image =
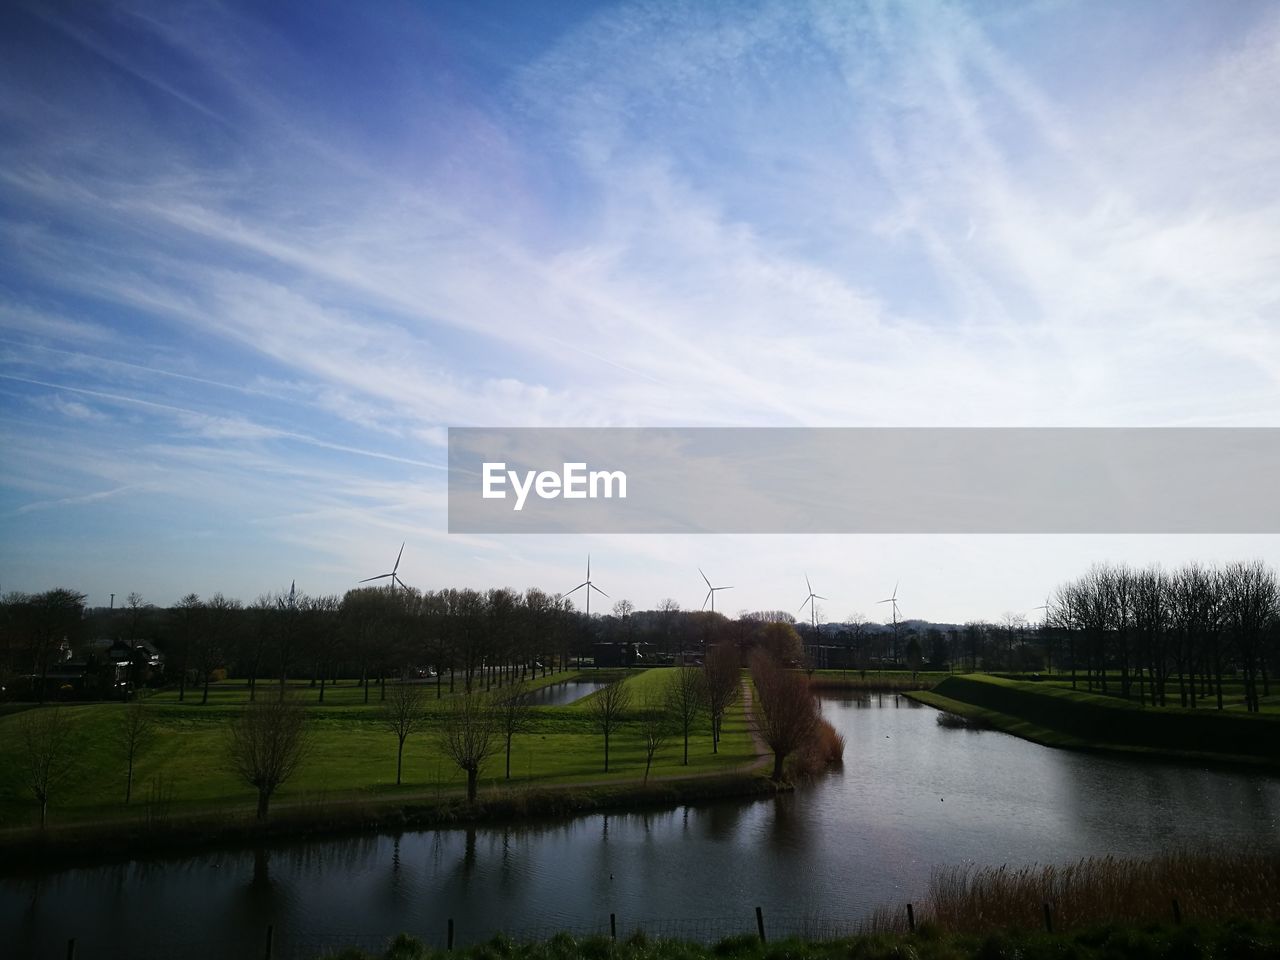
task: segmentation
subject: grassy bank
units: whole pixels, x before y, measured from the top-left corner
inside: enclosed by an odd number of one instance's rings
[[[828,940],[787,939],[766,943],[751,935],[729,938],[712,945],[673,940],[651,940],[640,934],[615,942],[604,936],[577,939],[565,933],[537,943],[516,943],[504,937],[455,951],[433,949],[408,936],[397,937],[383,951],[371,952],[355,948],[315,955],[330,960],[531,960],[1125,960],[1273,960],[1280,955],[1280,924],[1246,921],[1213,924],[1130,926],[1109,926],[1072,934],[998,933],[982,936],[942,934],[927,926],[912,934],[871,934]]]
[[[1114,751],[1199,760],[1205,759],[1280,769],[1280,717],[1198,709],[1142,707],[1133,702],[1049,684],[977,675],[947,677],[930,691],[911,693],[912,698],[940,709],[981,720],[992,727],[1050,746]]]
[[[208,704],[200,705],[198,693],[181,704],[170,690],[147,700],[156,733],[137,761],[132,803],[125,805],[125,761],[117,737],[126,706],[116,703],[65,705],[60,708],[72,719],[72,773],[51,798],[49,836],[140,836],[147,833],[202,835],[207,824],[231,830],[254,811],[254,791],[234,777],[225,759],[226,728],[248,700],[243,681],[214,685]],[[307,683],[296,683],[289,692],[305,704],[312,742],[305,762],[272,801],[273,816],[292,822],[356,824],[394,816],[399,808],[433,820],[449,817],[466,781],[440,750],[437,739],[450,694],[437,700],[430,686],[426,721],[406,742],[403,783],[395,785],[397,737],[384,725],[376,686],[365,705],[363,690],[349,683],[327,689],[324,703]],[[634,688],[633,707],[611,739],[610,773],[603,772],[603,742],[585,702],[532,709],[529,727],[513,739],[510,780],[505,777],[505,757],[499,752],[482,770],[481,801],[570,791],[590,802],[600,789],[616,804],[622,794],[636,793],[646,765],[639,716],[645,692],[658,688],[668,670],[635,672],[626,682]],[[739,791],[745,788],[737,774],[754,761],[755,752],[741,708],[728,715],[718,753],[713,753],[708,723],[700,723],[690,739],[689,764],[683,765],[681,745],[675,737],[656,756],[650,780],[729,777]],[[23,758],[16,715],[0,716],[0,848],[28,847],[38,840],[36,808],[20,777]],[[260,684],[258,697],[277,696],[275,685]],[[588,670],[581,679],[607,679]],[[544,682],[577,678],[563,673]]]
[[[1069,865],[1012,869],[1005,867],[935,869],[926,895],[909,919],[904,905],[882,910],[855,925],[764,916],[765,931],[783,935],[778,942],[762,942],[758,934],[732,937],[710,946],[678,940],[649,939],[654,933],[619,925],[620,942],[598,936],[578,940],[564,933],[542,942],[518,943],[504,937],[460,951],[474,960],[568,960],[572,957],[648,960],[696,960],[727,957],[748,960],[848,960],[852,958],[936,958],[942,960],[1037,958],[1256,958],[1280,956],[1280,855],[1177,852],[1145,859],[1088,858]],[[403,935],[379,954],[352,949],[334,955],[349,960],[425,960],[439,953]],[[829,939],[818,938],[822,929],[845,931],[852,935]]]
[[[115,858],[167,855],[291,839],[337,836],[363,832],[438,828],[555,818],[593,812],[658,808],[730,798],[769,796],[786,789],[761,775],[727,773],[723,776],[585,786],[562,785],[486,791],[470,806],[461,793],[440,797],[363,798],[283,805],[265,822],[256,821],[251,811],[220,810],[157,821],[142,814],[135,819],[53,826],[46,831],[30,830],[10,834],[3,847],[5,866],[24,871],[32,868],[51,869]]]
[[[815,670],[810,676],[810,686],[816,692],[828,693],[851,692],[900,692],[931,689],[951,674],[944,672],[918,672],[914,674],[908,671]]]

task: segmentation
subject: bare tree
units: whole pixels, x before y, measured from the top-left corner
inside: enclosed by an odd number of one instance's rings
[[[178,647],[179,702],[184,702],[188,677],[188,665],[194,646],[198,649],[201,642],[200,635],[207,626],[204,603],[197,593],[188,593],[172,608],[176,618],[175,631]],[[197,660],[201,659],[197,651]]]
[[[125,705],[116,730],[117,741],[126,762],[126,784],[125,803],[130,804],[135,764],[137,757],[150,743],[154,737],[155,723],[153,712],[141,701],[135,701]]]
[[[27,597],[24,605],[28,644],[35,673],[39,676],[38,701],[44,703],[48,690],[47,676],[50,665],[63,653],[63,641],[75,639],[83,618],[85,595],[73,589],[58,588]]]
[[[50,798],[66,780],[75,766],[70,744],[71,726],[69,719],[58,706],[48,708],[38,708],[25,711],[18,716],[18,728],[22,751],[21,778],[39,804],[41,829],[45,829]]]
[[[597,730],[602,733],[604,740],[604,772],[609,772],[609,751],[611,734],[616,730],[631,702],[631,690],[625,686],[625,680],[620,679],[609,684],[596,693],[588,702],[591,715]]]
[[[751,672],[759,698],[759,713],[757,725],[761,737],[774,753],[773,780],[780,782],[783,778],[785,760],[790,754],[806,745],[819,729],[820,717],[815,701],[803,676],[788,670],[763,651],[757,651],[751,659]]]
[[[641,715],[641,728],[646,756],[645,771],[643,781],[646,785],[655,754],[669,739],[676,724],[677,717],[673,714],[673,693],[678,683],[668,688],[666,696],[650,696],[646,698]],[[687,725],[686,727],[685,761],[687,764]],[[688,671],[697,676],[696,671]]]
[[[724,716],[741,695],[741,685],[739,655],[733,644],[725,642],[712,648],[706,656],[704,667],[706,704],[712,721],[713,753],[718,752]]]
[[[440,737],[441,750],[467,775],[467,801],[472,804],[476,800],[478,777],[481,769],[499,746],[497,717],[487,697],[478,691],[467,691],[454,697],[446,714]]]
[[[523,681],[515,681],[495,699],[495,709],[501,734],[505,744],[505,779],[509,780],[511,773],[511,749],[514,735],[528,729],[532,720],[532,706],[528,685]]]
[[[390,695],[381,704],[381,722],[396,735],[398,740],[396,786],[402,783],[402,762],[404,745],[407,737],[422,725],[425,715],[423,703],[424,697],[423,687],[403,678],[394,687]]]
[[[1260,709],[1258,682],[1260,672],[1265,674],[1265,636],[1276,614],[1279,591],[1274,570],[1257,560],[1248,562],[1232,562],[1222,571],[1224,624],[1233,643],[1243,676],[1246,711],[1257,713]]]
[[[231,768],[244,782],[258,790],[257,819],[266,820],[270,800],[275,791],[295,773],[306,754],[309,741],[303,708],[288,700],[274,700],[267,698],[249,703],[230,725],[226,743],[226,754]]]
[[[695,668],[677,667],[669,673],[665,687],[666,711],[678,726],[683,736],[683,764],[688,765],[688,746],[690,729],[705,706],[707,689],[704,673]]]

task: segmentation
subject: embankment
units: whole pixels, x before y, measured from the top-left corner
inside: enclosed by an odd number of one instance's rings
[[[275,805],[267,822],[225,811],[150,822],[144,820],[88,822],[52,827],[43,832],[33,829],[14,830],[0,837],[0,854],[6,867],[22,870],[67,866],[117,859],[185,854],[283,840],[505,823],[599,812],[649,809],[724,799],[764,796],[791,789],[756,774],[726,774],[683,779],[590,786],[583,785],[481,793],[474,804],[467,804],[462,793],[438,798],[334,801],[322,804]]]
[[[914,699],[943,710],[984,720],[990,726],[1049,746],[1134,753],[1171,758],[1221,762],[1280,770],[1280,717],[1200,709],[1142,707],[1135,703],[1039,683],[973,675],[947,677],[929,691],[907,693]]]

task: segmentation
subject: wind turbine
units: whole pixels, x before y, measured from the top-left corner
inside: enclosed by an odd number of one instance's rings
[[[814,601],[818,599],[829,599],[813,592],[809,579],[806,572],[805,577],[808,594],[804,601],[800,606],[799,611],[803,611],[803,609],[806,604],[810,606],[811,618],[811,626],[815,634],[817,630],[816,621],[816,606]]]
[[[711,612],[715,613],[714,598],[715,592],[734,588],[731,586],[713,586],[703,571],[699,567],[699,572],[709,588],[701,609],[705,610],[709,600],[711,607]]]
[[[893,660],[896,665],[898,658],[898,624],[899,608],[897,600],[897,591],[900,581],[896,582],[891,597],[877,602],[880,603],[890,602],[892,606],[894,645],[893,646]]]
[[[599,588],[595,586],[591,579],[590,564],[590,557],[588,554],[587,563],[587,569],[585,581],[564,594],[561,594],[561,599],[566,598],[581,589],[586,588],[586,614],[589,620],[590,614],[590,603],[591,591],[594,590],[607,598],[609,595]]]
[[[1051,608],[1051,597],[1047,595],[1044,604],[1033,607],[1032,610],[1044,610],[1044,626],[1048,625],[1049,612]]]
[[[402,541],[402,545],[396,559],[395,563],[391,572],[364,579],[358,582],[362,583],[371,582],[377,580],[390,578],[392,590],[396,584],[408,591],[408,588],[398,576],[398,566],[402,556],[405,544]]]

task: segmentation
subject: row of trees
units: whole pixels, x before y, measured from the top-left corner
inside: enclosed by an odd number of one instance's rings
[[[1046,634],[1066,660],[1075,686],[1081,671],[1088,686],[1159,705],[1168,704],[1175,683],[1180,706],[1196,707],[1207,698],[1223,709],[1223,675],[1235,675],[1243,683],[1245,707],[1250,712],[1260,711],[1260,697],[1270,695],[1270,677],[1280,659],[1280,592],[1275,571],[1257,560],[1214,567],[1192,564],[1170,572],[1157,567],[1138,569],[1116,564],[1096,565],[1083,576],[1058,588],[1049,606]]]
[[[74,658],[83,664],[88,640],[115,637],[127,645],[146,641],[165,655],[165,674],[150,677],[151,682],[176,684],[181,702],[193,696],[207,703],[210,683],[224,674],[247,677],[250,700],[256,700],[263,681],[274,686],[277,699],[283,698],[289,679],[309,679],[323,702],[327,685],[338,679],[354,679],[364,687],[366,703],[375,685],[385,697],[384,678],[410,672],[435,673],[437,697],[460,683],[464,689],[499,687],[517,677],[566,667],[571,658],[588,658],[612,644],[620,665],[701,656],[704,651],[727,643],[744,651],[760,640],[770,623],[758,614],[732,620],[715,613],[680,610],[674,601],[665,601],[657,611],[635,612],[627,601],[617,602],[614,615],[586,617],[568,601],[534,588],[521,593],[510,589],[419,591],[363,587],[339,597],[284,593],[264,595],[248,606],[218,593],[206,599],[190,593],[169,609],[157,609],[133,593],[117,611],[84,611],[84,595],[64,588],[40,594],[8,594],[0,605],[0,683],[13,695],[45,700],[52,690],[48,672]],[[140,686],[149,676],[141,668],[130,672],[130,686]],[[97,685],[84,692],[105,695]]]

